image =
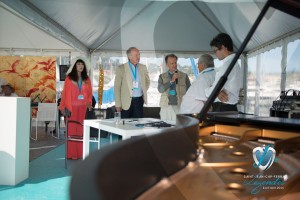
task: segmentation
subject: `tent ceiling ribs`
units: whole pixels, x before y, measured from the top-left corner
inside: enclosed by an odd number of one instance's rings
[[[210,19],[198,6],[195,2],[191,1],[190,3],[196,8],[198,12],[200,12],[209,23],[220,33],[225,32],[223,31],[211,20]],[[238,49],[238,47],[234,44],[232,45],[235,47],[233,48]]]
[[[198,12],[202,14],[205,18],[218,32],[222,32],[222,30],[215,25],[211,19],[210,21],[210,18],[200,9],[196,3],[192,1],[193,2],[189,2],[197,9]]]
[[[48,34],[60,40],[75,49],[82,52],[87,55],[88,55],[89,49],[80,41],[63,27],[59,24],[50,18],[44,13],[29,2],[25,0],[16,1],[6,0],[0,0],[2,2],[9,8],[13,10],[15,15],[17,14],[20,17],[24,19],[38,28],[44,31]]]

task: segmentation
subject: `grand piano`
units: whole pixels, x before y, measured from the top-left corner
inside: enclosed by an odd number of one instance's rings
[[[273,7],[296,17],[300,18],[300,2],[293,0],[268,0],[228,69],[220,80],[214,91],[199,114],[189,115],[178,115],[176,126],[154,135],[137,137],[108,146],[92,154],[77,166],[73,173],[70,188],[70,199],[113,199],[167,200],[230,199],[300,199],[300,119],[294,119],[257,116],[232,112],[216,113],[208,112],[209,108],[226,81],[228,75],[269,7]]]

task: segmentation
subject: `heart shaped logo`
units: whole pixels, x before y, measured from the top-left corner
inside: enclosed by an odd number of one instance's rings
[[[274,148],[269,145],[265,146],[264,144],[262,147],[257,147],[253,149],[253,158],[255,162],[254,161],[253,165],[256,169],[258,167],[262,170],[267,170],[273,163],[275,159],[276,152]]]

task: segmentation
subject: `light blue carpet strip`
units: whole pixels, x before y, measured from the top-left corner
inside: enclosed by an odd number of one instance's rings
[[[34,160],[30,162],[29,167],[29,178],[15,186],[0,186],[0,200],[69,200],[69,186],[71,178],[70,175],[72,170],[79,161],[68,161],[68,169],[65,169],[65,145],[62,145]],[[101,138],[101,145],[105,145],[109,143],[109,140],[105,138]],[[95,143],[90,143],[91,149],[95,149],[96,145]],[[117,137],[113,137],[114,143],[117,139]]]

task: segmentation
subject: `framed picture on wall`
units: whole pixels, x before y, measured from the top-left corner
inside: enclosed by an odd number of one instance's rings
[[[65,81],[66,77],[66,73],[69,67],[68,65],[59,65],[59,69],[60,81]]]

